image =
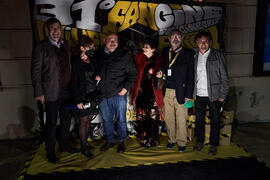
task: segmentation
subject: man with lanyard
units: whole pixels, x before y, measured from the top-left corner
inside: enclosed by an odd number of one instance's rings
[[[168,37],[171,47],[163,50],[162,56],[165,61],[164,70],[165,79],[165,84],[163,88],[165,93],[164,98],[164,117],[167,127],[168,135],[169,137],[167,147],[168,149],[172,149],[177,142],[179,152],[184,152],[186,148],[187,138],[187,130],[186,126],[187,112],[187,108],[184,107],[185,102],[192,98],[193,94],[194,68],[193,69],[194,61],[194,56],[193,51],[187,49],[182,47],[181,44],[183,37],[181,33],[177,28],[171,31]]]

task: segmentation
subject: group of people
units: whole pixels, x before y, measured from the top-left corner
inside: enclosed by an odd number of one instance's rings
[[[104,46],[94,53],[94,40],[84,35],[79,38],[80,55],[72,59],[68,42],[61,38],[61,22],[55,18],[51,18],[46,21],[49,34],[48,38],[40,42],[34,50],[31,66],[31,72],[35,99],[45,105],[46,112],[45,137],[46,156],[49,162],[54,163],[58,161],[55,153],[57,117],[59,112],[60,121],[59,146],[58,151],[74,153],[81,151],[87,158],[92,156],[90,150],[93,148],[87,141],[91,121],[97,112],[97,105],[86,106],[85,102],[89,102],[89,96],[101,96],[98,106],[103,120],[106,141],[100,151],[105,151],[114,146],[114,131],[116,126],[117,138],[117,152],[121,153],[125,151],[124,142],[127,136],[127,129],[126,114],[128,97],[135,110],[138,124],[138,131],[141,145],[147,147],[157,146],[159,142],[159,120],[165,120],[169,138],[167,148],[172,149],[177,143],[179,152],[184,152],[186,148],[187,138],[186,120],[188,115],[188,110],[185,106],[186,102],[195,97],[196,123],[195,132],[197,139],[194,151],[200,151],[204,144],[205,107],[209,106],[211,121],[210,144],[209,154],[213,155],[217,154],[217,147],[219,143],[219,117],[220,109],[228,93],[229,83],[224,56],[220,51],[210,48],[211,34],[205,31],[198,33],[195,38],[198,49],[193,50],[182,47],[183,34],[177,29],[172,30],[168,37],[171,47],[164,48],[161,57],[157,52],[157,43],[151,39],[145,39],[142,50],[133,57],[125,50],[118,46],[118,34],[110,32],[104,37]],[[70,95],[77,107],[73,112],[80,120],[79,132],[81,145],[81,150],[73,148],[68,144],[68,136],[71,119],[71,115],[66,105]],[[94,92],[99,91],[98,95]]]

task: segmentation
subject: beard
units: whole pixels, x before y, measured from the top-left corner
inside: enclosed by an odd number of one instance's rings
[[[113,52],[117,47],[117,45],[116,44],[112,44],[108,46],[107,45],[107,49],[111,52]]]
[[[181,43],[180,41],[173,41],[171,44],[173,48],[177,48],[180,47]]]
[[[110,45],[110,48],[115,48],[116,46],[117,45],[114,44]]]

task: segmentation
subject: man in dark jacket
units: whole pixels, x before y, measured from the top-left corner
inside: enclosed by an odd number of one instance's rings
[[[209,150],[209,155],[216,155],[217,151],[217,147],[219,144],[219,117],[221,106],[224,102],[228,93],[229,89],[229,83],[227,70],[226,68],[224,55],[219,51],[210,47],[209,45],[211,40],[211,34],[205,31],[204,31],[197,34],[195,38],[197,46],[200,48],[196,50],[194,72],[195,70],[195,88],[194,95],[196,95],[195,108],[196,113],[195,130],[197,138],[197,142],[195,148],[194,146],[194,151],[200,151],[203,147],[204,140],[205,136],[205,116],[206,106],[208,105],[210,112],[210,118],[211,122],[210,127],[210,144],[211,146]]]
[[[194,65],[194,55],[193,51],[187,49],[182,47],[181,45],[183,37],[181,33],[177,28],[171,31],[168,37],[171,45],[171,47],[163,50],[162,56],[165,62],[164,71],[166,78],[165,84],[164,109],[164,117],[167,127],[169,139],[168,141],[167,148],[170,149],[177,143],[179,152],[184,152],[186,148],[187,138],[187,131],[186,122],[188,113],[187,108],[184,107],[185,102],[191,99],[193,95]]]
[[[105,47],[101,49],[96,59],[97,63],[97,72],[101,80],[99,83],[99,88],[100,88],[103,99],[100,105],[101,114],[103,118],[104,122],[105,133],[107,141],[101,149],[103,151],[107,150],[114,145],[114,115],[117,122],[117,132],[118,152],[124,152],[124,141],[127,136],[126,117],[127,93],[132,87],[135,84],[137,76],[137,70],[133,60],[131,56],[127,52],[123,50],[118,47],[118,36],[114,33],[108,33],[104,39],[105,43]]]
[[[32,82],[34,90],[34,95],[35,99],[45,105],[46,114],[45,135],[46,156],[49,162],[53,163],[57,162],[57,158],[55,155],[56,133],[56,128],[58,112],[60,116],[60,127],[59,150],[60,152],[67,151],[73,153],[78,151],[68,146],[68,135],[70,126],[71,118],[70,114],[64,106],[65,101],[69,98],[67,85],[68,86],[70,79],[70,49],[68,43],[60,38],[61,34],[61,24],[59,20],[55,18],[50,18],[47,22],[47,26],[49,33],[49,37],[39,43],[33,52],[33,55],[31,65],[31,72]]]

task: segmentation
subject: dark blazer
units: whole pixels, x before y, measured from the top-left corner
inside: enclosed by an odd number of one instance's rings
[[[44,95],[46,101],[55,101],[58,99],[60,87],[60,68],[56,54],[53,46],[50,42],[48,38],[46,38],[46,39],[38,43],[37,47],[34,49],[32,57],[31,66],[31,73],[32,83],[34,90],[34,97],[36,97]],[[66,40],[63,44],[69,57],[69,65],[70,63],[70,48],[67,42]]]
[[[176,68],[176,77],[175,75],[176,80],[175,85],[176,83],[176,90],[175,88],[176,93],[176,97],[179,104],[184,104],[185,102],[185,98],[193,98],[194,80],[194,51],[184,48],[183,48],[179,54],[175,62]],[[171,48],[164,48],[162,55],[163,58],[165,62],[164,65],[165,75],[167,75],[167,71],[169,67],[169,49]],[[166,82],[165,80],[164,92],[165,94],[166,88]]]

